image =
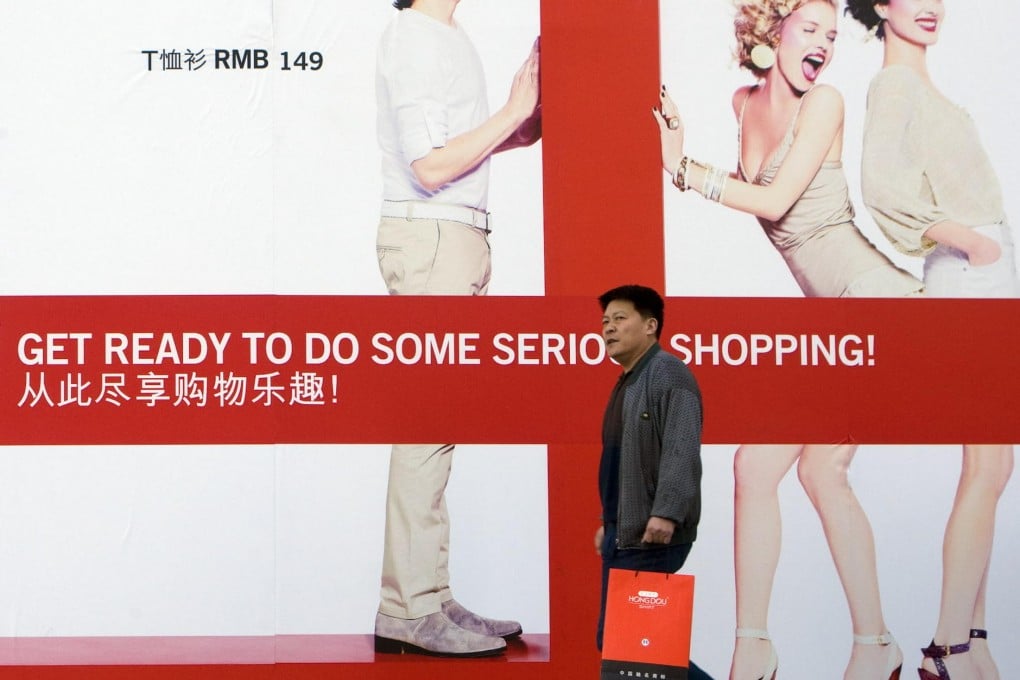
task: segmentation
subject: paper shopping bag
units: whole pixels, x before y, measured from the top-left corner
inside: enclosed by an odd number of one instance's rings
[[[694,588],[694,576],[618,569],[611,569],[607,596],[601,672],[602,680],[626,678],[651,678],[657,680],[686,680],[688,676]]]

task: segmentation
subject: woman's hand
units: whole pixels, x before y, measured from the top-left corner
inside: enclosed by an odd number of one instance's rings
[[[949,246],[965,253],[970,264],[974,266],[988,265],[998,261],[1002,254],[1001,246],[994,240],[968,227],[949,220],[944,220],[933,225],[924,232],[925,236],[939,243]]]
[[[683,155],[684,129],[683,123],[676,105],[663,85],[660,90],[660,106],[651,110],[660,130],[661,149],[663,170],[671,175],[676,169]]]
[[[975,233],[975,238],[973,247],[967,253],[969,263],[974,266],[981,266],[993,264],[1001,258],[1002,254],[1001,246],[995,240],[981,234]]]

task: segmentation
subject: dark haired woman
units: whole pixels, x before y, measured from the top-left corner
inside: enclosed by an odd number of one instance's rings
[[[846,11],[884,41],[884,62],[869,89],[862,167],[863,199],[880,227],[900,252],[925,257],[924,275],[927,294],[942,297],[1016,297],[1017,284],[1011,235],[1005,220],[1000,186],[969,115],[943,96],[934,86],[927,68],[927,49],[937,43],[944,15],[942,0],[892,0],[863,2],[850,0]],[[996,680],[1000,678],[987,646],[984,620],[987,576],[993,540],[996,505],[1013,469],[1012,445],[964,445],[961,477],[944,538],[942,591],[939,618],[932,644],[924,650],[920,677],[925,680]]]

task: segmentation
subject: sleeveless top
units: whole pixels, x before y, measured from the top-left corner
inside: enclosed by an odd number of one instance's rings
[[[813,297],[899,297],[919,292],[924,288],[919,280],[897,267],[859,232],[853,222],[854,214],[841,161],[824,161],[805,190],[779,220],[758,219],[767,236],[784,259],[805,295]],[[772,182],[791,148],[802,102],[809,93],[803,95],[784,135],[776,149],[753,178],[748,177],[742,163],[742,133],[745,108],[752,89],[748,90],[741,107],[738,120],[738,171],[742,180],[767,187]]]

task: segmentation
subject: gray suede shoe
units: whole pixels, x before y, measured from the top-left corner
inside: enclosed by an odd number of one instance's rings
[[[506,642],[499,637],[489,636],[465,630],[454,623],[441,611],[416,619],[401,619],[377,613],[375,624],[375,651],[381,653],[414,653],[437,656],[460,657],[477,657],[501,654],[506,648]]]
[[[442,612],[456,625],[466,630],[483,635],[504,638],[511,638],[521,635],[522,629],[520,622],[509,620],[500,620],[490,619],[476,614],[465,608],[455,600],[451,599],[441,604]]]

